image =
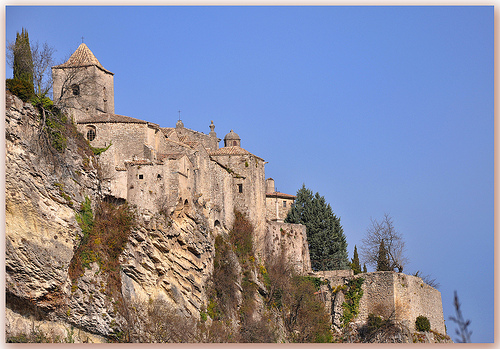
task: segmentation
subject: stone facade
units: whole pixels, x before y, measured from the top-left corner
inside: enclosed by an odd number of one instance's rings
[[[275,191],[275,184],[274,179],[268,178],[266,181],[266,218],[270,221],[274,221],[283,222],[292,206],[295,201],[295,196]]]

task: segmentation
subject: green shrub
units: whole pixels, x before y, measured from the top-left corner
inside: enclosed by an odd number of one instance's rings
[[[253,228],[251,224],[242,212],[234,210],[235,218],[233,228],[230,232],[229,237],[230,243],[235,247],[235,251],[238,256],[240,260],[244,260],[252,256],[253,256]]]
[[[30,100],[34,95],[34,88],[32,83],[18,79],[7,79],[6,82],[6,86],[12,93],[18,97],[24,102],[26,102]]]
[[[371,313],[369,313],[367,321],[367,327],[371,330],[377,329],[381,328],[384,324],[384,320],[379,316],[377,316]]]
[[[359,311],[359,304],[360,300],[363,295],[363,291],[361,287],[364,281],[364,278],[358,278],[350,280],[345,293],[345,301],[342,305],[343,309],[343,315],[342,317],[343,327],[347,327],[348,324],[358,315]]]
[[[426,332],[430,331],[430,322],[428,318],[424,316],[418,316],[415,322],[416,330],[422,332]]]
[[[102,148],[94,147],[90,147],[93,153],[97,156],[109,149],[112,144],[110,141],[110,144],[106,147]]]

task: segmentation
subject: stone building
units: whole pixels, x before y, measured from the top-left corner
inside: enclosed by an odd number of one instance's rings
[[[268,178],[266,181],[266,216],[268,221],[274,221],[283,222],[287,215],[292,205],[295,201],[296,196],[279,192],[275,190],[275,184],[274,179]]]
[[[278,253],[278,249],[265,245],[275,243],[276,224],[281,224],[293,201],[294,196],[267,190],[265,175],[265,161],[242,147],[241,137],[232,130],[224,136],[224,146],[220,147],[213,120],[209,126],[210,132],[206,134],[186,128],[180,119],[174,127],[163,127],[140,119],[114,114],[114,97],[113,74],[104,68],[86,45],[82,43],[68,61],[52,68],[54,84],[54,101],[71,115],[79,130],[94,148],[107,148],[98,157],[102,169],[105,195],[116,200],[124,200],[151,214],[162,212],[172,215],[188,209],[195,203],[203,207],[212,228],[219,227],[223,230],[231,229],[234,219],[234,209],[244,213],[254,227],[256,252],[262,256],[265,252]],[[311,271],[304,226],[283,225],[291,234],[279,238],[280,244],[294,260],[294,264],[303,272]],[[279,197],[280,205],[278,209],[274,200]],[[267,221],[278,221],[270,226]]]

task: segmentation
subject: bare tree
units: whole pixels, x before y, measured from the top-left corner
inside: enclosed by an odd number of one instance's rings
[[[389,214],[386,213],[380,222],[374,219],[371,219],[371,224],[367,229],[365,237],[362,241],[361,251],[361,255],[365,263],[376,268],[377,264],[380,245],[383,241],[385,247],[389,263],[389,268],[392,270],[396,270],[402,273],[404,266],[409,262],[405,255],[406,251],[405,247],[405,243],[401,234],[395,230],[392,218]]]
[[[464,320],[460,307],[461,305],[458,298],[457,292],[455,290],[454,295],[454,305],[456,313],[456,317],[450,316],[449,319],[454,322],[458,325],[458,329],[455,330],[456,334],[461,337],[456,342],[463,343],[471,343],[471,336],[472,332],[468,328],[471,322],[470,320]]]
[[[43,97],[47,96],[52,88],[51,67],[54,63],[53,55],[55,51],[55,49],[47,44],[46,42],[41,45],[37,40],[31,47],[33,63],[33,82],[35,90],[36,96]]]

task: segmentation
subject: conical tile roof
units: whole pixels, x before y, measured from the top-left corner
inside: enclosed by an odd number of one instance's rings
[[[114,74],[104,68],[95,56],[91,51],[86,45],[87,44],[82,43],[66,62],[62,64],[54,67],[56,68],[77,67],[91,66],[94,65],[106,72],[112,74]]]

